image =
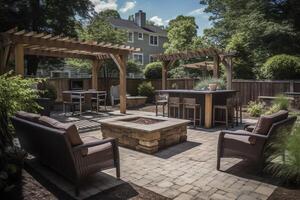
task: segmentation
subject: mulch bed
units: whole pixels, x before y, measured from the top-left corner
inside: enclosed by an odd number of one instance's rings
[[[275,189],[275,190],[272,194],[268,199],[269,200],[299,200],[300,198],[300,188],[296,189],[291,189],[280,187],[279,187]]]
[[[47,200],[66,199],[66,196],[61,196],[59,191],[54,191],[55,195],[48,190],[53,190],[53,188],[50,189],[51,186],[47,185],[42,185],[28,173],[24,169],[23,171],[22,180],[8,193],[0,195],[2,200]],[[126,183],[110,189],[102,193],[87,199],[90,200],[122,200],[126,199],[139,200],[169,200],[169,198],[160,195],[144,188],[138,186],[132,183]]]

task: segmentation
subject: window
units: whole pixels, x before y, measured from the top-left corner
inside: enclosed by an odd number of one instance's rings
[[[143,40],[143,33],[138,33],[138,38],[139,40]]]
[[[155,60],[153,56],[151,55],[149,55],[149,61],[150,63],[155,62]]]
[[[128,32],[128,42],[133,43],[134,41],[134,33],[132,32]]]
[[[150,35],[149,40],[149,44],[152,46],[158,46],[158,36],[156,36]]]
[[[138,63],[143,65],[144,61],[143,63],[143,54],[141,53],[134,53],[133,56],[133,60]]]

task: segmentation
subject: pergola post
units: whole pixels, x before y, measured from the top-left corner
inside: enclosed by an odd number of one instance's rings
[[[214,78],[219,78],[220,74],[219,76],[220,72],[220,70],[219,67],[220,69],[219,62],[220,64],[219,57],[220,56],[214,56],[213,59],[214,64],[213,75]]]
[[[226,67],[227,73],[226,71],[227,75],[227,89],[230,90],[232,89],[232,59],[230,56],[227,60],[227,64]]]
[[[98,90],[98,74],[99,70],[101,67],[101,62],[99,60],[95,59],[94,61],[93,59],[92,68],[92,89],[94,89]]]
[[[126,61],[127,63],[126,56],[124,55],[115,55],[111,54],[111,56],[114,61],[117,65],[119,69],[119,76],[120,84],[119,88],[120,98],[120,112],[124,114],[126,114],[126,64],[127,66]]]
[[[23,44],[16,44],[15,47],[15,73],[18,75],[24,76],[24,49]]]
[[[163,61],[162,74],[162,90],[168,89],[167,88],[167,70],[169,61],[165,61],[164,63]]]
[[[167,60],[169,61],[165,61],[163,62],[162,73],[162,90],[168,89],[167,88],[167,73],[170,66],[173,65],[176,60]]]

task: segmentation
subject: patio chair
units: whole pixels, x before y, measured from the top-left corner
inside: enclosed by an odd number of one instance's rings
[[[169,97],[168,100],[168,117],[180,118],[180,98],[178,97]],[[174,115],[172,115],[171,111],[173,110],[174,111]],[[176,113],[176,109],[177,111],[177,116]]]
[[[110,94],[111,104],[113,106],[115,105],[115,101],[119,101],[120,100],[119,85],[115,86],[111,86],[110,90]]]
[[[90,94],[90,99],[91,97],[90,102],[91,110],[94,106],[96,104],[96,109],[98,113],[99,107],[98,108],[97,106],[99,106],[102,104],[104,105],[105,112],[107,109],[106,104],[106,100],[107,96],[106,91],[105,93],[101,93],[97,95],[98,94]],[[89,91],[97,91],[94,89],[89,89]],[[98,98],[98,105],[97,105],[97,96]]]
[[[56,120],[44,116],[40,117],[33,115],[25,116],[29,114],[24,113],[19,113],[11,119],[22,147],[29,153],[33,155],[44,165],[48,167],[74,184],[76,195],[79,195],[79,187],[84,182],[85,178],[100,171],[116,167],[116,175],[118,179],[120,175],[119,154],[117,140],[110,138],[102,140],[92,137],[86,137],[80,138],[76,127],[74,124],[66,123],[61,123]]]
[[[220,168],[220,164],[221,158],[228,157],[241,158],[245,158],[253,161],[258,164],[260,171],[264,165],[264,148],[266,143],[269,142],[276,133],[284,128],[285,131],[290,131],[297,118],[296,116],[288,117],[288,111],[280,111],[272,115],[266,116],[261,116],[254,130],[251,132],[244,130],[231,131],[225,130],[220,133],[218,142],[217,159],[217,170],[221,169]]]
[[[202,116],[201,111],[201,106],[200,104],[196,104],[196,99],[194,98],[183,98],[183,117],[184,119],[188,119],[192,121],[195,128],[196,126],[197,117],[196,119],[197,113],[196,115],[198,108],[199,110],[199,126],[201,126],[201,120]],[[190,119],[190,110],[194,111],[193,112],[193,117],[194,118]]]
[[[155,102],[156,108],[156,116],[158,116],[158,106],[160,106],[161,105],[163,109],[163,118],[165,115],[165,107],[168,103],[168,95],[164,94],[159,94],[155,96],[156,100]]]
[[[73,113],[71,114],[74,114],[77,104],[79,107],[79,101],[73,101],[72,94],[70,93],[62,93],[63,107],[63,111],[66,116],[67,105],[69,107],[71,112]]]

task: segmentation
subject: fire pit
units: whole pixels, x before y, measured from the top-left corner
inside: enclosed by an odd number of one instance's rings
[[[111,137],[118,138],[119,145],[125,147],[146,153],[152,154],[164,148],[186,141],[187,137],[187,125],[190,121],[186,120],[170,118],[166,118],[151,116],[142,116],[132,115],[130,116],[125,116],[108,119],[101,121],[101,130],[104,138]]]

